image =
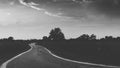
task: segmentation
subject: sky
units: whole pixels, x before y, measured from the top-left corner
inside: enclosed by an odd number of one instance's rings
[[[54,29],[55,27],[59,27],[65,35],[66,38],[76,38],[83,34],[95,34],[99,38],[103,37],[107,35],[109,36],[111,35],[115,37],[118,36],[120,36],[120,1],[118,0],[0,0],[0,38],[6,38],[10,36],[12,36],[16,39],[40,39],[44,36],[48,36],[51,29]]]

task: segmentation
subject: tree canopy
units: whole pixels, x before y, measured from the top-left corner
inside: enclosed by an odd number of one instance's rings
[[[47,37],[51,40],[64,40],[65,38],[64,34],[63,33],[60,28],[55,28],[51,30],[49,34],[49,37]]]

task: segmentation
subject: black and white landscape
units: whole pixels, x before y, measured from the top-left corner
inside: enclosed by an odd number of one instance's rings
[[[120,12],[120,1],[118,0],[0,0],[0,68],[119,68],[120,66]]]

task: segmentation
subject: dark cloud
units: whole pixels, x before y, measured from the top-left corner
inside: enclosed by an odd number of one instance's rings
[[[94,7],[94,9],[97,9],[95,10],[101,14],[104,14],[109,17],[120,17],[120,0],[97,0],[92,3],[92,7]]]
[[[119,17],[120,15],[120,0],[19,0],[22,1],[27,4],[34,3],[38,5],[30,5],[28,6],[33,6],[41,9],[41,8],[45,10],[46,11],[50,14],[51,12],[51,15],[54,14],[62,16],[64,16],[78,18],[85,17],[89,17],[89,15],[100,15],[102,14],[108,17],[114,17],[112,18],[117,17]]]

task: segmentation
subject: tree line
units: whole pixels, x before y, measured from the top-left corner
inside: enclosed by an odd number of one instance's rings
[[[106,36],[103,38],[97,39],[95,34],[87,35],[89,34],[83,34],[76,38],[66,39],[65,39],[65,35],[64,34],[60,28],[55,28],[51,30],[49,34],[49,36],[43,36],[42,40],[116,40],[120,40],[120,37]]]
[[[95,41],[95,40],[100,40],[100,41],[117,41],[117,40],[120,40],[120,36],[117,37],[113,37],[113,36],[105,36],[104,38],[97,39],[97,36],[94,34],[89,35],[89,34],[82,34],[82,35],[80,35],[79,37],[75,38],[66,39],[64,33],[62,31],[59,27],[57,28],[52,29],[49,33],[49,36],[43,36],[42,39],[39,40],[43,40],[44,41],[46,40],[46,41],[55,41],[56,40],[60,41],[60,40],[62,41],[62,40],[81,40],[81,41]],[[7,40],[10,41],[10,40],[15,40],[14,37],[11,36],[7,38],[0,39],[0,40]],[[30,41],[31,40],[31,41],[35,41],[39,39],[30,39],[30,40],[26,40],[26,41]],[[25,41],[25,40],[24,41]]]

